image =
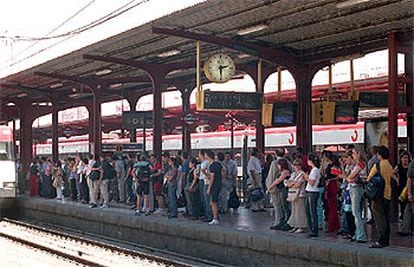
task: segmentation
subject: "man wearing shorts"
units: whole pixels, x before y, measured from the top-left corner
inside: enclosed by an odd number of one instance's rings
[[[134,165],[133,175],[136,181],[137,204],[136,209],[136,215],[140,215],[142,214],[149,215],[149,188],[150,168],[150,164],[147,160],[146,155],[141,155],[138,162]],[[144,204],[141,211],[141,206],[142,196],[144,200]]]
[[[218,215],[218,205],[219,195],[221,190],[222,176],[221,172],[222,168],[222,164],[217,161],[214,160],[215,155],[214,154],[211,150],[207,150],[205,154],[210,166],[209,167],[210,174],[209,181],[209,186],[207,190],[207,194],[211,196],[211,201],[210,203],[213,215],[213,220],[208,224],[211,225],[217,225],[219,224]]]

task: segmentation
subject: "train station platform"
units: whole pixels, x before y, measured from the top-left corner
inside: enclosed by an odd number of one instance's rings
[[[392,226],[391,246],[383,249],[370,249],[367,244],[356,244],[335,235],[330,235],[323,233],[318,238],[307,239],[305,234],[293,234],[286,232],[268,230],[273,218],[271,209],[265,212],[253,213],[249,210],[242,207],[236,211],[221,217],[221,224],[217,226],[210,226],[202,222],[189,220],[181,216],[177,219],[169,219],[162,215],[134,216],[134,211],[118,204],[114,207],[106,209],[92,209],[85,205],[69,201],[65,202],[21,195],[16,200],[13,216],[17,218],[38,221],[80,230],[84,232],[136,243],[225,264],[241,266],[375,266],[414,266],[414,249],[412,237],[400,237],[396,235],[397,225]],[[371,241],[374,237],[372,227],[367,225],[367,231]]]

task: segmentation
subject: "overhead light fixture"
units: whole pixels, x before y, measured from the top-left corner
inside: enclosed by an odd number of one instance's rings
[[[5,106],[16,106],[15,103],[10,102]]]
[[[248,54],[242,53],[236,56],[240,59],[251,57],[250,56],[249,54]]]
[[[118,84],[111,84],[109,87],[112,89],[118,88],[122,86],[124,84],[120,83],[116,83]]]
[[[253,26],[242,29],[237,32],[238,35],[245,35],[256,32],[261,31],[268,28],[269,27],[268,24],[259,24],[254,26]]]
[[[51,89],[54,89],[62,87],[64,85],[61,83],[56,83],[49,86]]]
[[[170,86],[166,88],[169,92],[171,90],[175,90],[178,89],[174,86]]]
[[[172,75],[180,73],[184,70],[181,69],[176,69],[178,70],[174,70],[168,73],[168,75]]]
[[[37,106],[52,106],[52,103],[50,102],[42,102],[37,104],[39,105]]]
[[[17,97],[20,98],[28,96],[27,95],[27,93],[20,93],[22,94],[18,94]]]
[[[181,53],[181,51],[177,49],[172,49],[174,50],[171,50],[158,54],[158,57],[163,58],[173,56]]]
[[[110,69],[103,69],[101,70],[96,72],[95,75],[100,76],[106,75],[112,73],[112,70]]]
[[[335,7],[339,9],[343,8],[347,8],[352,6],[367,2],[371,1],[369,0],[348,0],[346,1],[340,2],[335,5]]]

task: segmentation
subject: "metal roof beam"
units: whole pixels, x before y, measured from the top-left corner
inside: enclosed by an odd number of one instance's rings
[[[269,61],[289,68],[299,64],[300,62],[298,58],[291,54],[285,51],[279,49],[261,46],[256,44],[249,43],[244,41],[210,35],[206,34],[196,33],[188,31],[175,29],[163,28],[157,27],[153,27],[151,31],[155,34],[162,34],[195,40],[222,46],[251,55],[256,56]]]
[[[166,74],[171,71],[178,69],[195,68],[195,62],[191,61],[192,62],[177,62],[162,64],[158,64],[139,61],[132,59],[124,59],[115,57],[95,55],[88,54],[84,54],[83,59],[102,61],[105,62],[131,66],[146,71],[151,76],[152,74],[160,71]]]

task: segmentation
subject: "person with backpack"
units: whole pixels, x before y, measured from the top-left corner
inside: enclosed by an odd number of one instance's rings
[[[136,214],[138,216],[142,214],[149,215],[149,180],[151,173],[150,167],[150,163],[147,159],[147,155],[141,155],[137,162],[134,166],[134,171],[132,172],[136,182],[136,193],[137,197]],[[142,201],[142,197],[144,200],[143,206],[141,210]]]
[[[383,193],[378,199],[373,200],[372,207],[373,214],[377,231],[378,241],[370,245],[370,248],[381,248],[389,246],[390,229],[389,216],[389,212],[391,197],[391,179],[393,175],[393,168],[389,161],[389,152],[388,148],[384,146],[380,146],[378,149],[378,158],[380,162],[372,167],[368,176],[367,181],[369,182],[374,176],[379,175],[384,179],[385,184],[384,188]]]

